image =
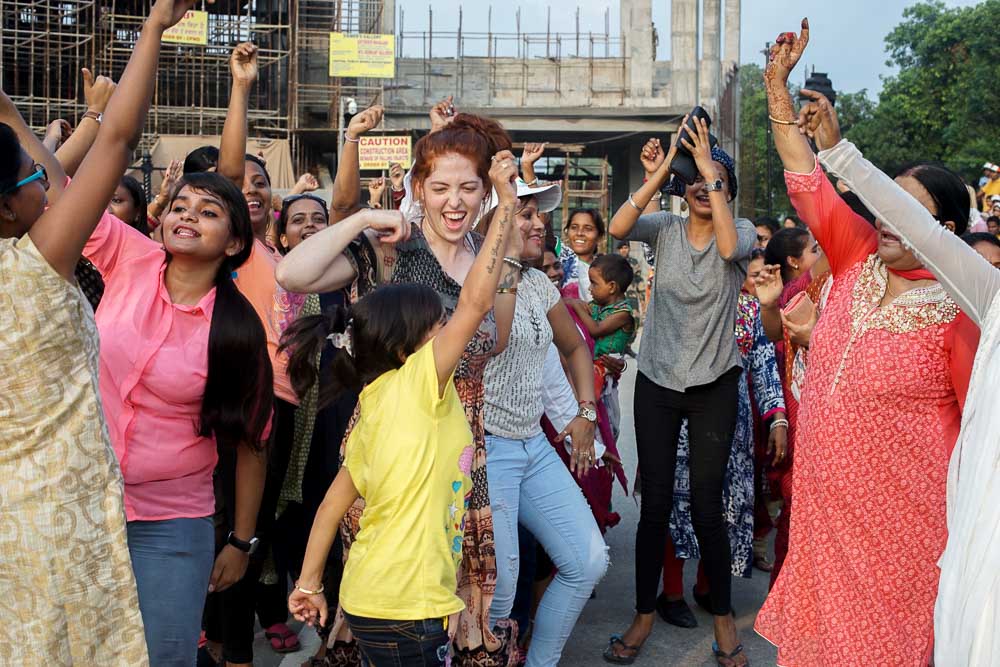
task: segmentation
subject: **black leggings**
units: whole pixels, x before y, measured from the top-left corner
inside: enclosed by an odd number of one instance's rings
[[[720,615],[730,614],[731,574],[731,549],[723,511],[722,492],[737,417],[740,368],[735,367],[710,384],[691,388],[684,392],[669,390],[654,383],[640,372],[637,377],[634,395],[634,416],[639,467],[642,488],[640,517],[635,546],[636,610],[640,613],[653,613],[665,551],[669,519],[672,511],[678,439],[682,420],[687,417],[690,449],[691,516],[710,590],[710,598],[713,614]]]

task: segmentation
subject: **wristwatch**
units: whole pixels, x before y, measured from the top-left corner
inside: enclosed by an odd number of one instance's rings
[[[259,540],[257,537],[253,537],[248,541],[243,541],[236,537],[233,531],[230,531],[227,538],[227,544],[228,544],[249,555],[252,555],[257,549],[259,544]]]
[[[722,179],[717,179],[712,183],[706,182],[702,189],[706,192],[721,191],[724,186]]]
[[[597,419],[597,413],[592,403],[588,402],[580,402],[579,409],[577,416],[582,418],[592,423],[596,423]]]

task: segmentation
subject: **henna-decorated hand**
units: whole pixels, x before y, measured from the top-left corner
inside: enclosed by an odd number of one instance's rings
[[[786,86],[789,75],[799,61],[809,41],[809,24],[807,18],[803,18],[801,24],[801,33],[797,37],[794,32],[785,32],[778,35],[775,44],[771,46],[768,63],[764,73],[765,83]]]

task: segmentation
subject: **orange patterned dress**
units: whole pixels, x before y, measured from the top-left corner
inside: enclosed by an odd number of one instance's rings
[[[888,271],[878,256],[876,231],[847,207],[818,168],[810,176],[786,174],[791,199],[830,259],[834,282],[821,319],[814,330],[801,406],[795,456],[789,554],[783,568],[756,621],[756,631],[779,647],[778,664],[788,667],[821,666],[926,665],[938,578],[937,560],[946,544],[945,492],[948,461],[960,427],[961,409],[979,333],[938,283],[909,291],[883,307]]]

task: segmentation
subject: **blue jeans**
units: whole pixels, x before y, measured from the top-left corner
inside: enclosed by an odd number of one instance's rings
[[[486,438],[489,493],[494,525],[494,535],[497,569],[497,585],[490,611],[490,625],[509,616],[513,605],[519,571],[518,522],[530,531],[545,549],[558,571],[538,606],[526,667],[550,667],[558,663],[564,646],[582,610],[607,568],[607,547],[584,496],[564,464],[543,433],[526,440],[513,440],[491,435]]]
[[[214,560],[214,530],[211,517],[190,519],[186,518],[157,521],[131,521],[127,523],[127,540],[137,586],[139,605],[144,626],[151,667],[192,667],[196,662],[202,614]]]
[[[449,637],[442,618],[412,621],[376,619],[355,616],[345,612],[345,618],[362,654],[363,667],[403,666],[407,667],[444,666],[449,650]]]

